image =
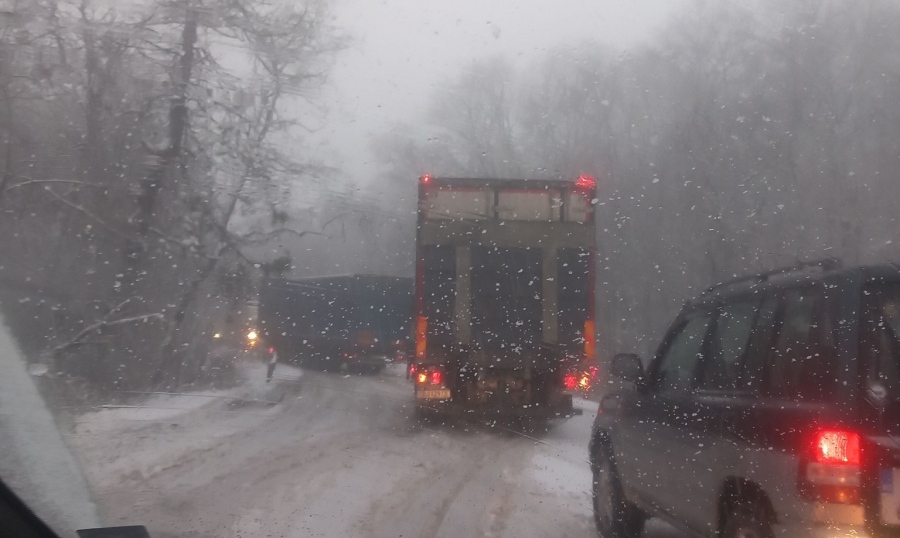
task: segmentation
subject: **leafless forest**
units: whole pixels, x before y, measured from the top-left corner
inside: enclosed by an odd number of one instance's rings
[[[411,273],[416,177],[422,173],[494,177],[570,178],[588,172],[599,180],[598,215],[600,350],[644,352],[684,299],[703,287],[739,274],[809,259],[837,257],[854,264],[897,259],[895,208],[900,199],[900,4],[889,0],[693,2],[648,43],[626,51],[591,43],[571,43],[536,59],[482,58],[440,84],[429,115],[414,125],[387,125],[372,145],[381,162],[372,192],[358,192],[304,145],[304,134],[322,108],[321,94],[332,63],[349,41],[333,23],[324,0],[286,3],[243,0],[134,0],[131,6],[97,0],[0,0],[0,296],[6,317],[27,350],[53,372],[104,388],[134,389],[202,381],[210,366],[210,334],[224,326],[237,327],[259,275],[357,271]]]

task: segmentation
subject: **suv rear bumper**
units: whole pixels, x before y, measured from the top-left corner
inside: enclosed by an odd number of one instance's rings
[[[871,534],[862,526],[826,525],[822,524],[813,526],[803,525],[774,525],[773,528],[774,535],[779,538],[877,538]]]

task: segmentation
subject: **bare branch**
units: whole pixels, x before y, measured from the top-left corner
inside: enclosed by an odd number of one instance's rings
[[[307,235],[312,235],[325,236],[326,234],[320,232],[308,230],[300,231],[287,228],[280,228],[266,233],[258,232],[252,232],[246,235],[236,236],[237,239],[247,242],[263,242],[285,234],[289,234],[301,238]]]
[[[74,180],[54,179],[48,179],[44,180],[29,180],[14,184],[7,187],[3,192],[8,192],[14,189],[31,185],[48,184],[71,184],[83,186],[102,188],[106,188],[105,185]]]
[[[95,323],[85,328],[69,341],[56,347],[52,350],[54,355],[80,344],[83,339],[92,333],[104,328],[122,325],[148,321],[152,319],[164,319],[162,312],[117,319],[112,321],[102,320]]]
[[[45,186],[44,189],[55,198],[70,207],[84,214],[114,234],[131,242],[134,239],[122,233],[88,210],[82,206],[75,203],[69,200],[55,192],[49,187]]]

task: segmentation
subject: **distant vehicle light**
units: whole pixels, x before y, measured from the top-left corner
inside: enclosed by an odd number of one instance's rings
[[[418,179],[420,179],[420,183],[425,184],[430,184],[432,180],[432,176],[429,174],[424,174]]]
[[[221,338],[221,333],[215,333],[213,336],[214,339],[217,339]]]
[[[582,189],[594,189],[596,186],[596,181],[592,176],[583,174],[578,177],[575,183],[575,187]]]
[[[438,370],[436,370],[431,372],[431,384],[436,385],[441,385],[442,383],[442,372]]]
[[[590,388],[590,385],[591,381],[588,375],[584,373],[581,377],[578,384],[580,388],[586,390]]]
[[[417,379],[418,383],[423,384],[427,383],[428,379],[428,373],[423,371],[424,372],[419,372],[417,375]]]
[[[247,335],[248,340],[253,341],[254,341],[258,338],[258,334],[255,330],[251,330]]]
[[[274,347],[270,347],[269,349],[269,353],[275,354],[273,353],[275,353],[275,349]]]
[[[568,390],[572,390],[576,388],[577,384],[577,379],[575,374],[569,373],[564,376],[564,388]]]

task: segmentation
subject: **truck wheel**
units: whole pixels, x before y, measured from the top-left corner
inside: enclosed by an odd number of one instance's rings
[[[623,496],[619,479],[609,449],[605,447],[600,447],[592,465],[593,477],[593,505],[596,528],[600,538],[639,538],[647,517],[636,507],[625,500]]]
[[[744,506],[738,508],[726,517],[725,523],[721,534],[722,538],[773,538],[774,534],[762,511],[751,507]]]

